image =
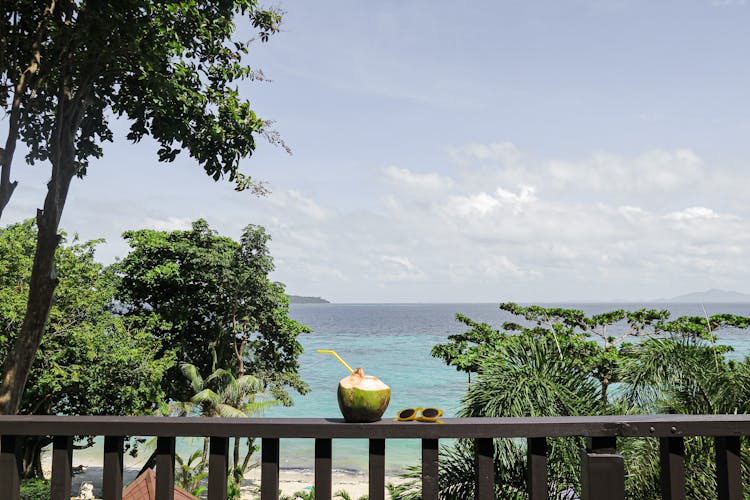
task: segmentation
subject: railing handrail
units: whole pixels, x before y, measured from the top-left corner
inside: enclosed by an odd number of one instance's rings
[[[175,445],[177,437],[210,437],[208,488],[208,500],[226,500],[230,437],[261,437],[261,500],[279,499],[280,440],[284,438],[315,438],[315,500],[329,500],[332,495],[332,438],[369,438],[369,499],[385,500],[385,440],[396,438],[422,439],[422,499],[433,500],[439,499],[439,439],[474,438],[476,500],[495,499],[494,438],[527,438],[527,487],[530,500],[548,499],[547,466],[548,438],[579,436],[587,438],[581,453],[581,491],[583,499],[625,500],[625,468],[623,456],[617,453],[618,437],[658,437],[662,499],[686,499],[685,454],[685,436],[713,436],[715,455],[716,498],[720,500],[743,499],[741,437],[750,435],[750,415],[696,415],[654,414],[647,415],[493,418],[445,418],[442,423],[396,422],[389,419],[367,424],[346,423],[339,418],[215,418],[193,417],[94,416],[0,416],[0,489],[10,500],[19,500],[19,461],[25,436],[54,435],[51,490],[52,500],[67,500],[71,490],[73,436],[104,436],[103,465],[103,496],[105,500],[122,500],[124,436],[157,436],[156,457],[156,498],[171,500],[174,495],[175,471]]]
[[[24,415],[0,416],[0,435],[50,435],[208,437],[225,437],[248,436],[260,438],[366,438],[370,439],[401,438],[427,439],[512,437],[517,438],[582,436],[587,437],[613,436],[618,437],[733,436],[750,436],[750,415],[740,414],[695,415],[669,414],[652,414],[648,415],[616,415],[594,416],[470,418],[445,418],[442,424],[418,422],[395,422],[390,419],[368,424],[346,423],[340,418],[231,418],[132,416],[35,416]]]

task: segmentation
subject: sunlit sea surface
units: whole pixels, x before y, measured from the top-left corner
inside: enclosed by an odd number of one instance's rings
[[[498,328],[513,317],[499,309],[497,304],[292,304],[291,317],[313,329],[313,333],[300,337],[305,350],[300,359],[300,374],[312,390],[306,395],[295,395],[293,407],[275,407],[265,412],[264,417],[340,417],[336,396],[337,382],[348,373],[332,356],[317,354],[315,349],[334,349],[353,367],[363,367],[366,373],[378,376],[392,388],[391,403],[383,418],[391,418],[402,408],[435,406],[443,409],[448,417],[456,414],[467,383],[467,376],[429,355],[433,345],[446,342],[448,335],[464,332],[466,328],[454,319],[456,312]],[[594,314],[621,308],[632,310],[643,308],[669,309],[673,316],[728,313],[750,316],[750,304],[663,304],[611,303],[579,304],[545,304],[549,306],[570,307]],[[361,472],[367,471],[368,446],[366,440],[342,440],[333,441],[333,468]],[[420,445],[418,440],[386,440],[386,470],[395,472],[420,462]],[[313,440],[281,440],[281,464],[283,468],[312,469],[314,448]],[[735,349],[730,357],[741,358],[750,353],[750,332],[726,331],[720,335],[720,343],[730,345]],[[178,440],[177,451],[185,456],[202,444],[198,441]],[[75,453],[82,459],[101,457],[101,445]],[[126,460],[127,465],[137,466],[144,458]]]

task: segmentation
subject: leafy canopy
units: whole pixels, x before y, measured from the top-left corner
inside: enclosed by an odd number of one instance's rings
[[[90,2],[71,0],[44,2],[37,0],[17,0],[3,3],[0,12],[0,103],[6,111],[13,107],[13,98],[20,99],[19,138],[28,146],[27,162],[54,160],[62,147],[55,135],[61,126],[74,129],[73,148],[75,175],[84,176],[91,158],[102,157],[101,142],[113,140],[112,117],[122,117],[130,121],[127,138],[136,143],[148,135],[158,143],[158,160],[172,162],[184,149],[216,180],[226,176],[239,189],[264,189],[238,170],[239,161],[254,151],[256,134],[269,135],[268,123],[256,116],[249,102],[241,97],[236,82],[261,76],[245,62],[255,36],[264,42],[280,28],[281,12],[260,8],[255,0],[193,0],[181,1],[115,0]],[[245,33],[237,35],[237,20]]]
[[[449,342],[434,347],[433,354],[460,370],[475,374],[462,401],[460,416],[473,417],[591,415],[633,413],[750,413],[750,357],[738,362],[726,358],[732,347],[717,344],[717,332],[723,329],[748,329],[750,318],[726,314],[671,319],[668,310],[615,311],[589,316],[579,310],[528,306],[506,303],[499,308],[514,315],[517,320],[505,322],[499,330],[461,315],[457,319],[469,327],[467,332],[449,337]],[[659,448],[655,439],[618,439],[618,445],[626,464],[627,498],[659,499]],[[441,450],[439,483],[445,498],[471,498],[475,489],[474,454],[472,441],[459,440],[457,444]],[[562,498],[572,490],[579,491],[579,450],[584,444],[580,438],[548,439],[548,486],[550,498]],[[495,439],[496,494],[497,498],[526,499],[525,446],[516,440]],[[697,436],[686,440],[686,472],[688,497],[703,498],[708,491],[716,491],[713,440]],[[420,498],[418,480],[390,487],[393,498],[402,500]],[[420,471],[415,468],[406,476],[417,479]],[[750,463],[743,463],[743,472],[747,477]],[[748,450],[743,450],[744,461],[748,462]]]
[[[179,362],[193,364],[198,373],[212,373],[217,366],[240,376],[247,375],[255,376],[274,397],[286,404],[292,404],[287,388],[306,393],[307,386],[298,375],[298,357],[303,350],[296,337],[310,330],[288,317],[288,300],[282,284],[271,280],[268,274],[274,269],[273,260],[267,247],[269,236],[262,227],[250,225],[246,227],[239,242],[217,235],[204,220],[197,220],[188,231],[165,231],[143,230],[126,232],[124,236],[133,250],[119,263],[118,270],[122,277],[117,293],[126,318],[150,329],[168,347],[175,350]],[[164,388],[173,400],[185,402],[195,394],[187,380],[174,366],[166,380]]]
[[[79,242],[74,238],[70,244],[61,244],[56,253],[59,282],[45,335],[32,370],[21,408],[23,413],[32,414],[98,415],[105,414],[142,414],[151,412],[165,396],[161,388],[161,378],[174,361],[172,351],[162,348],[160,341],[142,329],[135,328],[113,314],[110,310],[118,279],[111,271],[94,260],[94,251],[99,241]],[[0,228],[0,353],[4,356],[20,330],[28,296],[28,283],[35,248],[36,228],[32,220]],[[156,357],[154,351],[164,351]]]

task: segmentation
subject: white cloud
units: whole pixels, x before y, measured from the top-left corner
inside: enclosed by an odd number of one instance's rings
[[[546,170],[552,181],[556,181],[560,188],[586,189],[600,192],[625,191],[671,191],[691,185],[696,185],[705,180],[706,175],[701,158],[692,151],[685,149],[679,149],[674,151],[652,150],[632,158],[601,152],[593,154],[581,161],[559,160],[551,160],[547,163]]]
[[[664,218],[679,221],[705,220],[716,219],[721,216],[709,208],[703,207],[688,207],[683,210],[666,214]]]
[[[389,166],[382,170],[387,179],[391,180],[398,185],[413,189],[439,191],[447,189],[453,185],[453,181],[451,178],[435,173],[422,174],[412,173],[409,169],[401,168],[394,166]]]
[[[188,230],[192,228],[192,220],[189,218],[182,218],[173,216],[162,218],[146,218],[142,225],[142,227],[160,231]]]
[[[488,214],[502,204],[496,198],[484,192],[479,193],[466,196],[451,196],[448,203],[448,212],[463,216],[477,215],[484,216]]]
[[[272,192],[269,196],[269,200],[276,205],[285,209],[299,213],[309,218],[319,221],[323,221],[328,218],[329,214],[328,210],[324,208],[310,197],[304,195],[296,190],[287,190],[279,192]]]
[[[416,281],[424,279],[426,276],[408,257],[393,255],[383,255],[380,257],[381,267],[379,270],[378,277],[379,281],[387,282],[410,281]]]
[[[119,199],[94,207],[79,199],[64,227],[70,233],[89,228],[110,227],[110,234],[90,230],[83,237],[106,237],[111,245],[120,245],[109,253],[121,256],[128,250],[119,235],[123,230],[147,226],[159,230],[189,229],[192,221],[203,216],[221,233],[237,238],[246,223],[264,224],[272,237],[270,247],[277,264],[274,278],[287,284],[288,292],[318,295],[337,301],[476,301],[515,300],[520,301],[627,298],[646,299],[713,287],[749,291],[750,208],[745,199],[746,174],[728,169],[719,169],[690,149],[656,149],[633,155],[599,152],[582,156],[582,161],[565,157],[541,158],[499,141],[506,146],[461,147],[463,162],[452,170],[398,167],[369,170],[369,191],[342,177],[339,189],[363,194],[357,210],[332,196],[325,197],[312,190],[277,186],[268,198],[254,198],[232,192],[230,187],[200,183],[197,192],[170,198],[170,212],[159,211],[162,205],[143,204],[131,209]],[[192,200],[209,188],[220,207],[196,207]],[[71,222],[86,222],[79,228]]]

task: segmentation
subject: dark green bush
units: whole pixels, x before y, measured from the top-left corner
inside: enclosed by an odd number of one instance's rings
[[[21,498],[23,500],[50,500],[50,483],[48,480],[36,479],[29,479],[27,480],[22,480],[20,488]]]

